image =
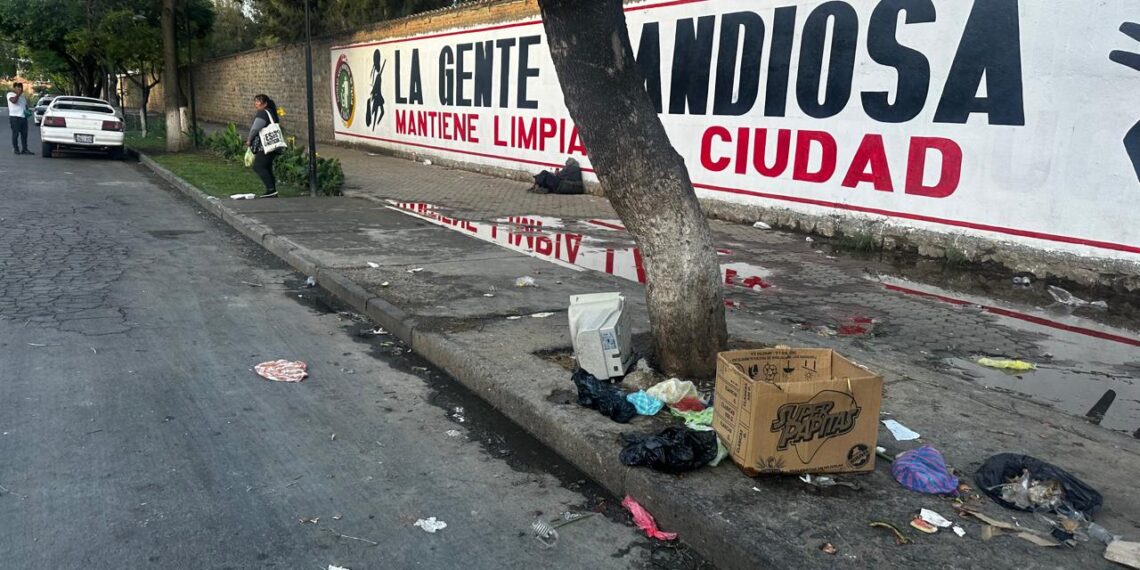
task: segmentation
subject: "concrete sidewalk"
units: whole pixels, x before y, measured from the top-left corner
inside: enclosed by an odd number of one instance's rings
[[[722,567],[833,567],[837,558],[819,552],[822,542],[834,543],[846,565],[862,567],[1108,567],[1095,543],[1072,550],[1043,549],[1009,536],[982,543],[979,525],[962,521],[968,536],[909,534],[916,544],[898,548],[890,536],[868,526],[871,521],[889,521],[904,529],[915,510],[925,506],[952,517],[949,500],[910,493],[898,485],[882,462],[873,474],[853,478],[863,489],[807,487],[795,478],[748,479],[729,463],[676,478],[619,464],[620,432],[653,432],[670,422],[642,417],[623,427],[575,404],[569,372],[544,356],[570,350],[564,311],[571,293],[624,291],[643,345],[647,322],[639,276],[640,258],[603,199],[528,195],[525,184],[347,149],[325,147],[321,152],[343,159],[350,197],[224,203],[195,193],[152,163],[148,164],[215,213],[399,337],[616,494],[631,494],[681,537]],[[1135,407],[1112,410],[1097,427],[1071,414],[1111,386],[1125,399],[1139,399],[1130,380],[1140,368],[1135,334],[1074,315],[1043,315],[1032,308],[1045,293],[1034,288],[1013,299],[976,298],[913,282],[867,278],[887,268],[870,261],[838,256],[798,236],[714,222],[729,287],[729,330],[736,342],[831,347],[886,375],[883,410],[923,435],[921,442],[898,443],[883,429],[879,440],[892,454],[925,442],[937,446],[967,479],[988,456],[1005,451],[1027,453],[1069,469],[1104,493],[1106,503],[1097,521],[1130,540],[1140,533],[1140,504],[1132,475],[1140,470],[1140,445],[1122,432],[1134,429]],[[972,363],[977,355],[1013,356],[1050,365],[1021,378],[1001,376]],[[983,502],[976,503],[993,516],[1044,529],[1042,521]],[[539,288],[514,288],[516,277],[535,276]],[[508,319],[550,311],[555,317]]]

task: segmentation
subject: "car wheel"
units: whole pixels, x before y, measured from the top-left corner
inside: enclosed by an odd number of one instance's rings
[[[116,147],[109,150],[109,155],[112,160],[124,160],[125,156],[124,147]]]
[[[41,156],[45,158],[51,158],[54,150],[54,144],[47,142],[42,142]]]

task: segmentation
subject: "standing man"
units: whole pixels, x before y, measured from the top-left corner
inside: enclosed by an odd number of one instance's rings
[[[13,91],[7,93],[6,98],[8,104],[9,120],[12,133],[12,143],[15,153],[29,155],[34,154],[27,149],[28,130],[27,121],[28,102],[23,93],[23,84],[18,82],[13,85]]]

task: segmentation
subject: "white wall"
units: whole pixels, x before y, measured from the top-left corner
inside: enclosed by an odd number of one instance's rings
[[[789,208],[806,213],[865,217],[949,233],[963,233],[1095,257],[1140,261],[1140,163],[1132,163],[1124,139],[1140,118],[1140,70],[1127,67],[1124,52],[1140,52],[1140,41],[1120,31],[1122,23],[1140,20],[1140,0],[1089,3],[1085,0],[851,0],[826,2],[785,0],[652,0],[626,6],[632,44],[651,77],[649,90],[660,102],[664,123],[703,197],[738,203]],[[332,48],[335,136],[340,140],[442,156],[473,163],[535,171],[559,165],[570,155],[589,165],[565,108],[540,21],[531,20]],[[382,63],[383,119],[373,122],[367,110],[373,86],[373,58],[378,50]],[[765,163],[754,164],[758,139],[766,146]],[[676,50],[679,36],[696,39]],[[346,76],[351,75],[353,97],[348,97]],[[476,51],[493,40],[489,55]],[[1140,140],[1132,144],[1140,162]]]

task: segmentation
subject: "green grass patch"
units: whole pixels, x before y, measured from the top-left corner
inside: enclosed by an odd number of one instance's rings
[[[125,143],[127,147],[132,148],[143,153],[152,154],[165,152],[166,144],[165,133],[159,130],[150,130],[147,137],[143,137],[140,131],[127,131],[125,134]]]
[[[880,250],[881,246],[870,233],[855,233],[853,234],[845,234],[835,237],[832,243],[838,248],[847,251],[863,253],[872,253]]]
[[[151,157],[156,162],[196,187],[210,195],[220,197],[249,193],[260,194],[264,192],[264,187],[252,169],[214,155],[205,153],[183,152],[185,153],[157,154]],[[278,183],[278,190],[281,197],[292,197],[307,195],[307,190]]]

